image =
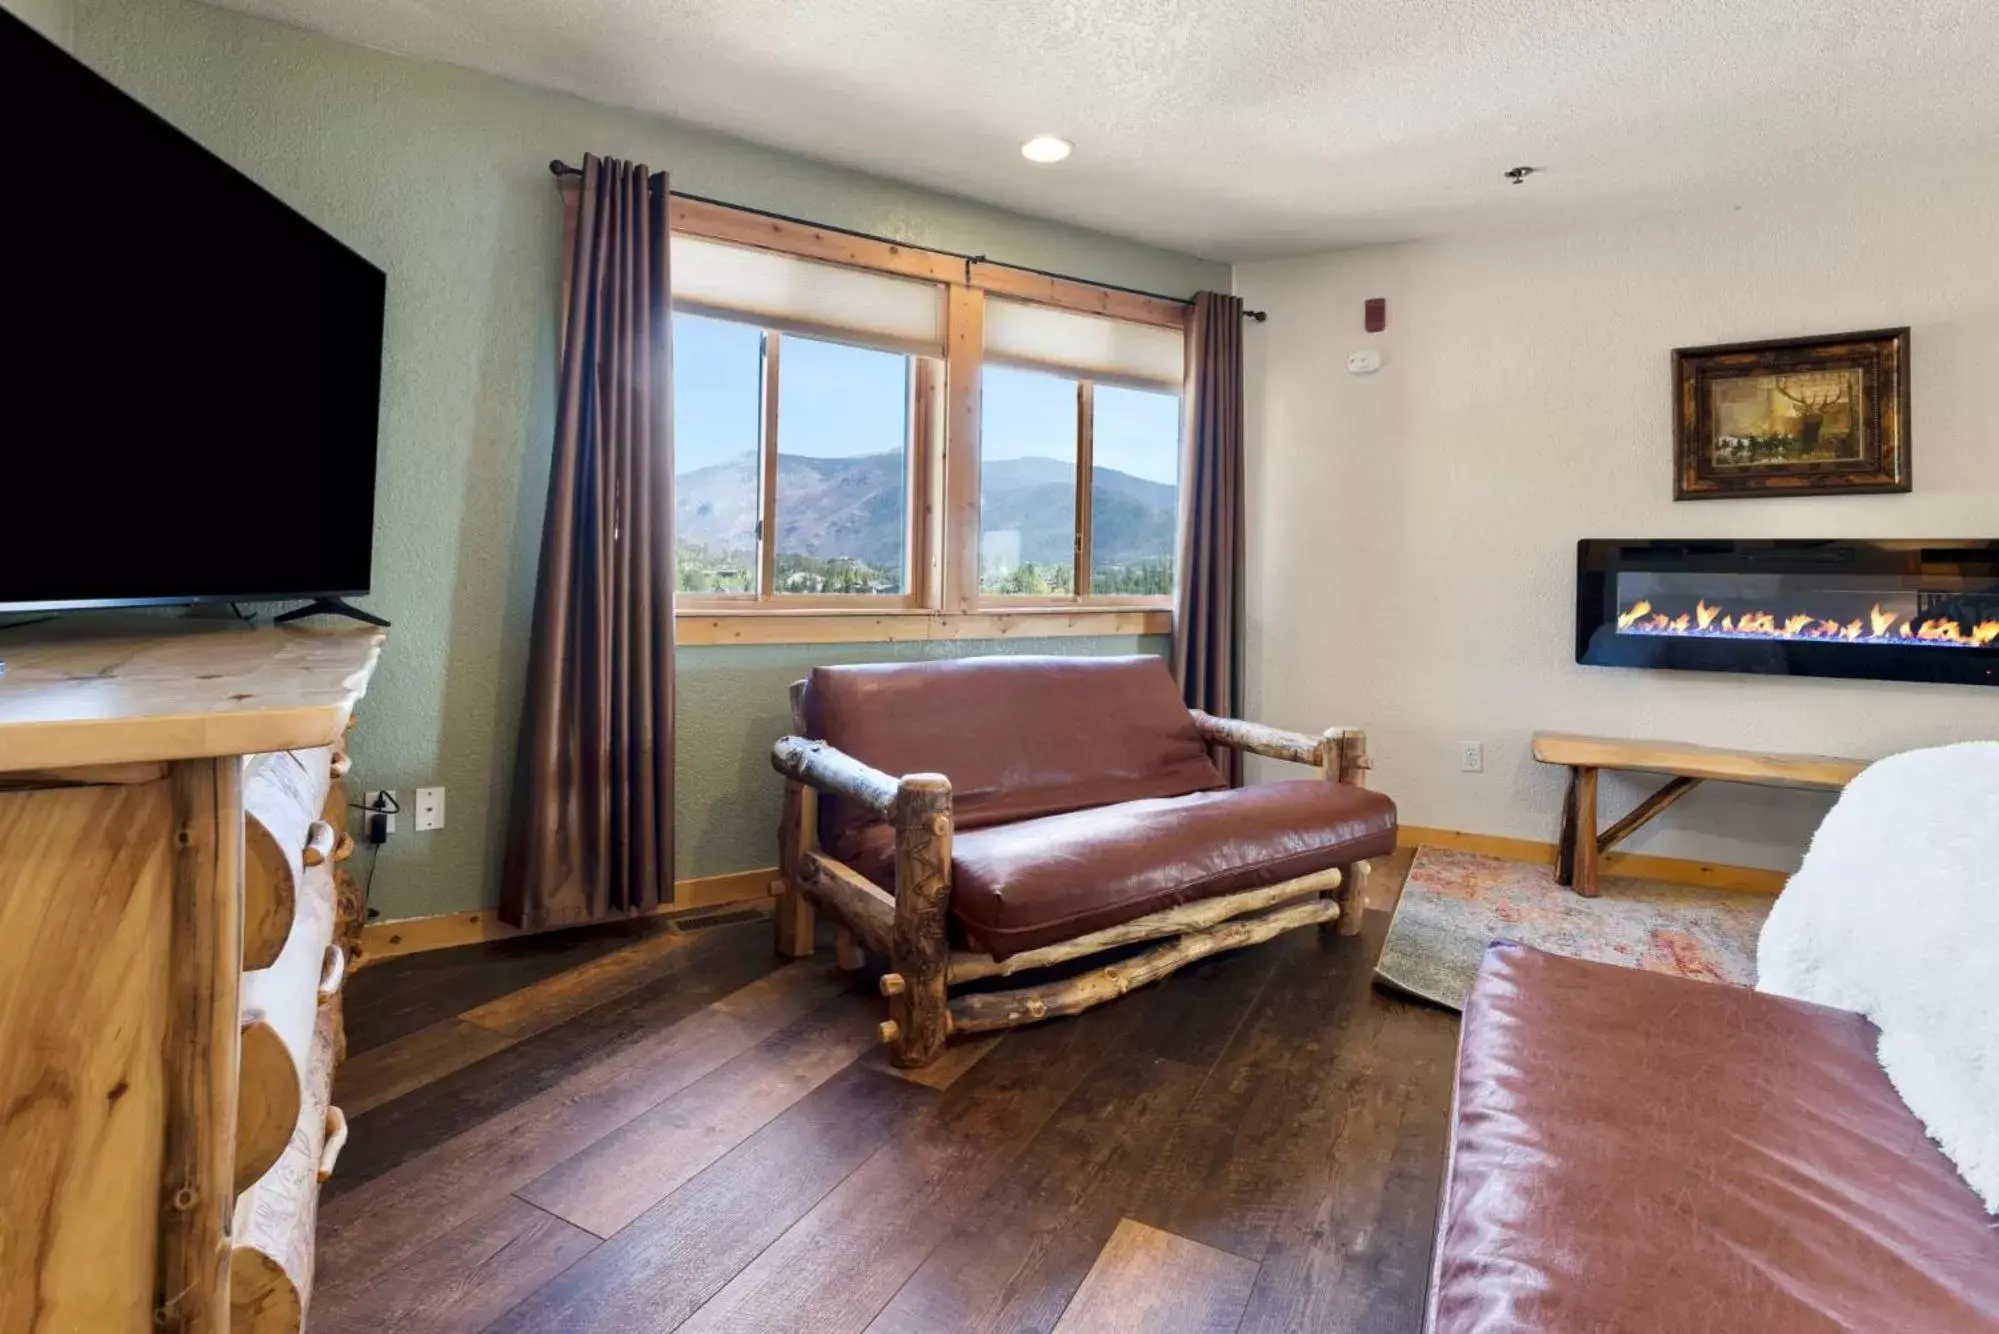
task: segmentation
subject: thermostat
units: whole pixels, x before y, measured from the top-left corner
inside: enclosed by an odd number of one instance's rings
[[[1350,352],[1345,364],[1349,372],[1358,375],[1370,374],[1378,370],[1382,363],[1381,352],[1371,349]]]

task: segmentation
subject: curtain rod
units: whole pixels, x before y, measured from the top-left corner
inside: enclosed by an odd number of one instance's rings
[[[1164,294],[991,259],[987,257],[926,246],[922,248],[971,263],[987,264],[1058,280],[1077,282],[1126,294],[1191,306],[1190,300]],[[675,190],[670,192],[672,197],[729,208],[774,220],[896,246],[910,246],[908,241],[818,222],[751,206]],[[556,177],[582,176],[582,169],[555,159],[548,163],[549,172]],[[1267,312],[1245,308],[1242,316],[1260,323],[1267,321]]]

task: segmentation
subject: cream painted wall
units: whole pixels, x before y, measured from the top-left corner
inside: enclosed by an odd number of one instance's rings
[[[1226,267],[766,150],[724,136],[446,66],[366,50],[188,0],[75,0],[76,53],[389,272],[389,301],[372,607],[396,623],[355,737],[356,786],[446,785],[450,823],[438,833],[400,833],[380,854],[371,900],[390,919],[494,904],[551,439],[561,209],[545,163],[591,151],[635,158],[672,172],[676,187],[858,230],[1178,294],[1228,283]],[[783,687],[812,663],[881,654],[832,648],[683,651],[678,760],[679,875],[708,875],[772,864],[778,789],[762,755],[787,718]],[[1052,651],[1131,651],[1138,641],[1045,642]]]
[[[66,49],[71,46],[72,0],[0,0],[0,8],[10,11]]]
[[[1756,209],[1719,207],[1621,225],[1388,246],[1237,268],[1237,291],[1272,318],[1249,329],[1250,691],[1254,717],[1301,728],[1354,723],[1370,730],[1377,786],[1397,797],[1405,823],[1552,840],[1562,780],[1530,759],[1529,733],[1550,728],[1873,757],[1914,746],[1999,734],[1999,690],[1582,668],[1572,661],[1574,543],[1581,537],[1768,536],[1999,537],[1999,169],[1987,163],[1916,194],[1874,193],[1852,181],[1841,198]],[[1669,350],[1679,346],[1910,324],[1916,492],[1908,496],[1675,503],[1671,499]],[[1792,868],[1828,802],[1825,797],[1709,784],[1627,845],[1633,850],[1775,868]],[[1634,779],[1607,786],[1608,821],[1652,785]],[[1348,375],[1345,354],[1371,346],[1384,354],[1378,374]],[[1387,297],[1388,331],[1362,333],[1362,301]],[[1483,741],[1486,772],[1460,774],[1457,744]]]

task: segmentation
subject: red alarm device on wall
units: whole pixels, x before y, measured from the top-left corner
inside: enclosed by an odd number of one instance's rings
[[[1371,333],[1381,333],[1386,327],[1386,298],[1370,298],[1364,302],[1364,330]]]

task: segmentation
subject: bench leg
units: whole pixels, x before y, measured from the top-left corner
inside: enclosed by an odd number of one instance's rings
[[[1554,877],[1557,884],[1567,886],[1574,884],[1574,857],[1576,842],[1576,808],[1579,784],[1578,772],[1570,767],[1561,812]]]
[[[1597,802],[1599,770],[1592,767],[1578,767],[1574,770],[1573,789],[1573,831],[1569,844],[1574,890],[1580,895],[1593,898],[1598,895],[1598,865]]]

